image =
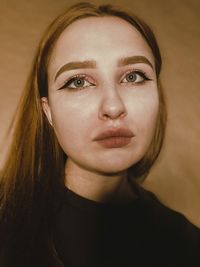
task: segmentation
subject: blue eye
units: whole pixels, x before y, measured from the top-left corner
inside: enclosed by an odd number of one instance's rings
[[[129,82],[135,82],[137,78],[137,77],[136,73],[130,73],[126,75],[126,80]]]
[[[65,83],[60,89],[59,87],[59,91],[61,89],[67,88],[68,89],[80,89],[88,87],[93,85],[95,85],[91,83],[86,80],[85,76],[77,76],[72,78],[66,82]]]
[[[148,78],[145,73],[144,73],[140,71],[133,71],[128,73],[127,73],[123,79],[122,82],[124,83],[128,83],[139,84],[145,82],[147,80],[152,80]]]
[[[75,87],[83,87],[85,83],[85,80],[82,78],[76,78],[76,80],[75,78],[73,82]]]

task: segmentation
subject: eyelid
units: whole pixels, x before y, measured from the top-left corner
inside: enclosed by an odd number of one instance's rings
[[[64,81],[61,86],[59,86],[58,90],[62,89],[66,87],[67,87],[68,82],[69,84],[73,82],[76,78],[80,78],[84,79],[89,83],[94,86],[95,85],[97,85],[97,83],[90,75],[83,73],[79,73],[72,76],[71,76]],[[120,81],[121,81],[125,78],[127,74],[134,73],[136,73],[142,77],[146,80],[152,80],[149,76],[145,71],[138,68],[131,68],[126,71],[125,72],[121,77]],[[77,89],[75,88],[70,88],[69,86],[69,89]],[[88,87],[90,86],[85,86],[82,88]],[[79,88],[81,88],[80,86]],[[78,87],[77,88],[78,90]]]
[[[140,69],[135,69],[137,68],[133,69],[134,68],[127,70],[122,76],[122,81],[126,76],[127,74],[134,73],[138,73],[142,74],[146,77],[148,78],[148,76],[145,71],[144,71]]]
[[[67,84],[70,84],[75,81],[76,78],[81,78],[85,80],[92,85],[96,85],[96,83],[94,81],[89,75],[85,74],[74,74],[76,75],[71,76],[67,79],[64,81],[63,85],[58,88],[58,90],[62,89],[68,86]],[[69,86],[69,89],[77,89],[75,88],[70,88]],[[92,81],[89,80],[91,79]],[[89,86],[84,86],[87,87]],[[79,88],[81,88],[80,86]],[[78,87],[77,88],[78,90]]]

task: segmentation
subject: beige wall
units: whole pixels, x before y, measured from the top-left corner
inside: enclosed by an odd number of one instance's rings
[[[199,87],[200,81],[200,59],[199,55],[200,41],[200,0],[139,0],[131,1],[125,0],[123,1],[110,1],[110,3],[125,5],[147,21],[153,28],[158,38],[163,56],[163,66],[162,79],[167,100],[169,117],[166,142],[161,155],[150,176],[145,182],[145,186],[155,192],[165,204],[184,213],[192,221],[200,226],[200,175],[198,169],[200,165],[200,125],[199,121],[200,111],[200,91]],[[6,140],[6,131],[13,115],[25,82],[38,41],[47,24],[68,5],[78,1],[50,0],[36,0],[32,1],[20,0],[0,0],[0,79],[1,83],[0,94],[0,130],[1,162],[3,162]],[[106,3],[106,1],[94,1],[98,3]]]

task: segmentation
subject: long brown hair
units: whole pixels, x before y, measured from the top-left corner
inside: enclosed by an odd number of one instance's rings
[[[21,266],[31,266],[31,250],[35,251],[39,241],[43,244],[37,251],[44,251],[39,256],[44,258],[44,265],[53,266],[51,263],[47,264],[47,259],[52,262],[57,262],[59,267],[58,258],[55,252],[51,236],[51,229],[60,188],[64,185],[64,166],[67,158],[59,144],[52,128],[49,124],[42,110],[41,103],[41,97],[48,96],[48,88],[47,69],[52,50],[56,42],[63,30],[76,20],[91,17],[116,16],[128,22],[140,32],[151,49],[154,56],[157,76],[158,81],[161,68],[161,58],[159,49],[153,33],[147,24],[135,16],[118,8],[108,5],[103,5],[97,6],[87,2],[83,2],[74,5],[52,22],[45,33],[39,45],[27,83],[22,97],[19,106],[14,126],[13,140],[5,163],[2,171],[0,183],[0,234],[2,234],[0,248],[4,246],[4,259],[11,257],[19,260],[20,254],[28,256],[23,256],[21,260]],[[160,105],[154,137],[147,153],[140,161],[129,169],[130,176],[136,178],[145,177],[156,159],[161,149],[164,137],[166,120],[166,110],[161,86],[158,86]],[[18,246],[17,252],[13,249]],[[38,262],[36,266],[40,266]]]

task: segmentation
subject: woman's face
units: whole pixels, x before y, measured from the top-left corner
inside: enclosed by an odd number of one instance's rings
[[[159,100],[154,60],[151,50],[141,35],[131,24],[117,17],[90,17],[76,21],[66,28],[59,38],[53,50],[48,68],[49,98],[42,98],[43,108],[57,136],[59,143],[68,157],[68,162],[77,168],[102,173],[115,173],[123,171],[140,160],[147,151],[154,134],[155,125],[158,113]]]

